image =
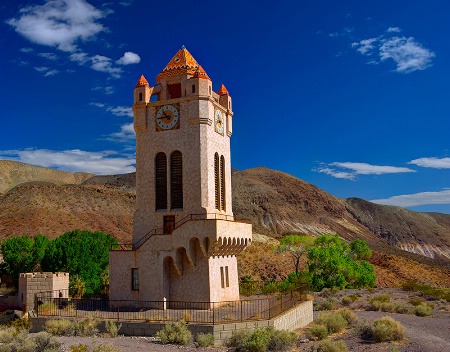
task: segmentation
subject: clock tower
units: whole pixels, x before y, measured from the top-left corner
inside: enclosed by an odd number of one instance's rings
[[[151,86],[143,75],[139,78],[134,91],[134,126],[136,133],[136,203],[132,239],[132,250],[110,252],[110,299],[161,301],[218,302],[239,299],[238,277],[236,255],[251,243],[251,224],[237,221],[234,217],[232,210],[230,144],[233,114],[231,98],[223,83],[216,93],[212,88],[212,81],[186,48],[182,47],[156,77],[156,86]]]

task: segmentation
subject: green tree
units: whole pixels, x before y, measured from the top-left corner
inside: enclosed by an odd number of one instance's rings
[[[376,277],[372,265],[362,258],[367,259],[371,252],[364,240],[357,240],[348,245],[344,242],[336,235],[324,235],[317,238],[312,246],[308,250],[308,266],[310,277],[311,289],[319,291],[326,287],[330,288],[335,287],[341,288],[350,287],[373,287],[376,282]]]
[[[108,268],[109,260],[109,251],[113,248],[118,246],[117,241],[113,236],[104,234],[103,232],[94,232],[78,230],[73,231],[67,232],[50,243],[41,264],[44,271],[66,271],[70,273],[70,277],[85,282],[87,294],[100,293],[102,288],[101,274]]]
[[[307,254],[307,250],[314,242],[314,238],[310,236],[289,235],[282,238],[280,242],[279,246],[276,247],[276,252],[285,254],[286,253],[290,255],[292,259],[294,266],[296,275],[299,275],[300,264],[303,257]]]
[[[19,273],[36,271],[40,270],[40,263],[50,242],[50,241],[47,237],[40,234],[31,237],[27,235],[26,236],[14,237],[6,240],[1,243],[1,248],[4,264],[5,271],[13,276],[15,282],[18,282]]]

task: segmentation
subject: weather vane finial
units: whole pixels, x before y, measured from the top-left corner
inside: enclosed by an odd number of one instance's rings
[[[186,49],[187,48],[183,45],[182,44],[182,49]]]

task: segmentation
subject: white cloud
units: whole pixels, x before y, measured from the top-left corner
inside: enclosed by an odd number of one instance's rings
[[[49,0],[43,5],[30,6],[22,8],[20,17],[10,19],[6,22],[13,27],[17,32],[30,41],[41,45],[55,47],[60,50],[68,52],[75,52],[77,49],[77,42],[89,40],[97,34],[107,29],[104,26],[96,21],[106,15],[106,12],[102,12],[83,0]]]
[[[105,137],[105,140],[108,140],[116,142],[130,142],[135,140],[134,122],[131,123],[125,124],[121,126],[121,128],[120,132],[110,134]]]
[[[135,172],[135,155],[125,155],[112,151],[91,152],[79,150],[79,149],[59,151],[44,149],[26,149],[20,150],[0,151],[0,157],[3,159],[8,159],[45,167],[49,167],[72,172],[87,172],[97,174],[115,174]]]
[[[52,61],[56,61],[58,58],[58,56],[56,54],[52,53],[39,53],[38,56],[45,58]]]
[[[378,42],[378,38],[371,38],[369,39],[361,40],[360,42],[356,43],[352,43],[352,47],[358,47],[356,50],[362,54],[365,55],[370,55],[372,54],[372,50],[376,47],[372,44]]]
[[[133,117],[133,112],[131,107],[127,106],[117,106],[113,107],[102,103],[92,102],[94,103],[90,103],[90,105],[98,107],[104,109],[109,112],[117,116],[124,116]]]
[[[112,86],[105,86],[107,87],[101,86],[96,86],[92,88],[90,88],[94,91],[103,91],[103,93],[109,95],[114,93],[114,87]]]
[[[82,65],[88,62],[90,59],[86,53],[82,52],[76,52],[78,53],[73,53],[69,56],[70,60],[76,62],[81,65]]]
[[[429,158],[421,158],[415,159],[409,162],[409,164],[412,164],[423,167],[441,169],[450,169],[450,159],[449,157],[445,158],[427,157]]]
[[[118,60],[116,62],[117,64],[122,65],[136,64],[140,62],[141,60],[141,59],[138,54],[136,54],[132,52],[125,52],[123,56]]]
[[[373,165],[365,163],[347,162],[334,162],[324,166],[317,168],[315,171],[329,175],[338,178],[354,180],[358,175],[378,175],[387,174],[404,173],[415,172],[415,170],[403,167],[387,166],[377,165]]]
[[[122,73],[122,69],[113,67],[112,64],[112,60],[109,58],[104,56],[98,55],[96,55],[91,58],[91,62],[92,62],[91,68],[97,71],[104,72],[111,74],[112,77],[116,78],[120,78],[120,74]]]
[[[20,51],[24,53],[32,53],[34,50],[32,48],[28,47],[23,47],[25,48],[21,48]]]
[[[321,173],[324,173],[328,175],[332,176],[336,178],[354,180],[356,177],[357,176],[353,173],[352,173],[341,171],[337,171],[334,169],[333,169],[326,167],[322,167],[324,168],[319,168],[317,171]]]
[[[392,205],[404,207],[409,207],[422,205],[441,204],[450,204],[450,190],[445,190],[437,192],[423,192],[412,194],[394,196],[389,198],[383,199],[379,199],[371,200],[371,202],[379,204],[388,205]]]
[[[54,69],[51,69],[47,67],[34,67],[36,71],[43,73],[45,77],[52,76],[58,73],[59,73],[59,71]]]
[[[370,64],[384,62],[388,60],[393,60],[396,65],[396,72],[409,73],[420,70],[424,70],[431,66],[431,60],[435,57],[435,53],[425,48],[412,37],[403,37],[393,36],[389,37],[383,36],[376,38],[371,38],[352,43],[352,48],[354,48],[363,55],[368,56],[374,54],[378,54],[378,60],[370,59]],[[391,27],[386,31],[389,33],[397,33],[401,31],[398,27]]]
[[[398,27],[389,27],[387,30],[387,32],[393,32],[397,33],[401,32],[401,29]]]
[[[394,60],[397,65],[396,71],[407,73],[428,68],[431,64],[431,59],[436,55],[429,50],[422,47],[419,43],[415,42],[413,37],[405,38],[407,37],[394,37],[384,42],[383,43],[380,48],[380,59],[383,61],[389,59]]]

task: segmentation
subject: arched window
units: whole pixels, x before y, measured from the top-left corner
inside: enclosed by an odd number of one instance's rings
[[[220,178],[219,161],[219,157],[218,153],[215,153],[214,158],[214,166],[215,186],[215,208],[219,210],[220,210]]]
[[[171,171],[171,203],[171,209],[183,209],[183,186],[182,153],[179,151],[174,151],[171,155],[171,165],[170,163]]]
[[[220,196],[221,210],[226,210],[226,205],[225,182],[225,160],[223,154],[220,159],[220,185],[221,191]]]
[[[167,159],[165,153],[160,152],[156,155],[155,162],[155,206],[156,210],[163,209],[167,209]]]

